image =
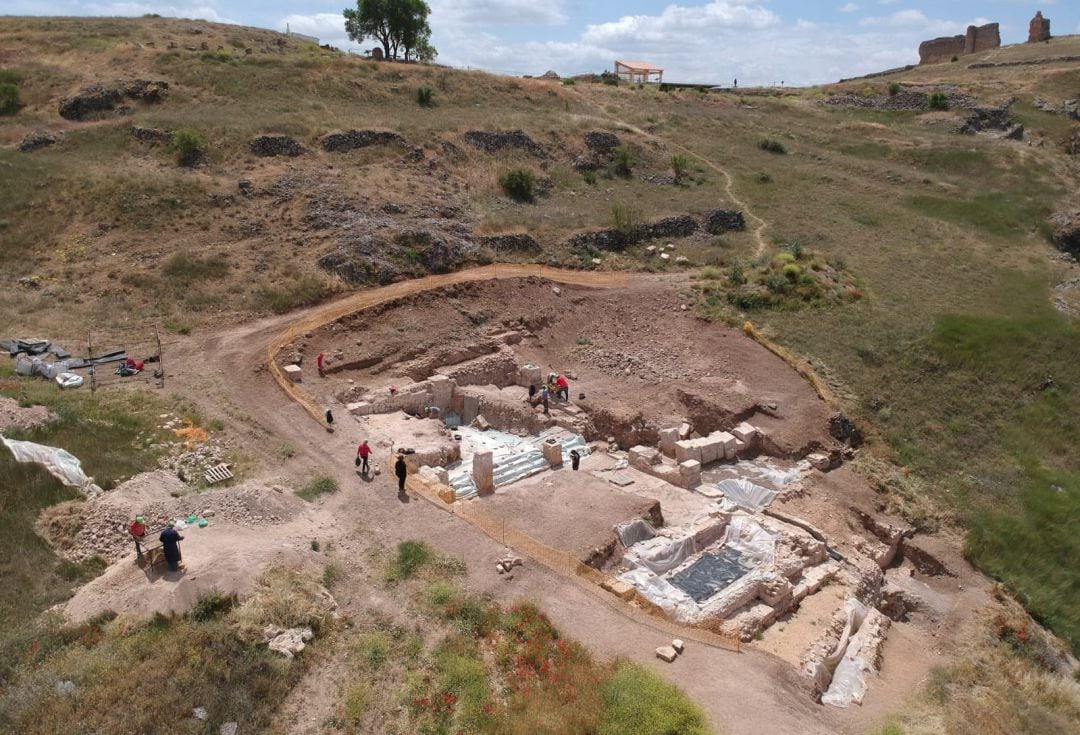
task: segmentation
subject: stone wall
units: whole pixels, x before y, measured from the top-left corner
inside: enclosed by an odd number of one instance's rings
[[[1027,43],[1035,43],[1047,41],[1051,38],[1050,25],[1050,20],[1043,17],[1039,10],[1029,24],[1029,35]]]
[[[999,26],[996,22],[977,27],[969,26],[965,35],[938,38],[924,42],[919,46],[920,64],[929,64],[949,62],[964,55],[997,48],[1001,45]]]

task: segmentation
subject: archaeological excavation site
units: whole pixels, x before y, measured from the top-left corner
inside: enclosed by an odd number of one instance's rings
[[[920,607],[922,626],[946,613],[955,588],[946,566],[922,547],[913,530],[866,503],[874,495],[848,466],[859,454],[859,430],[788,363],[742,331],[700,320],[660,278],[605,288],[560,284],[537,277],[462,283],[376,304],[298,335],[275,358],[289,388],[335,414],[334,432],[374,442],[376,472],[392,473],[397,455],[405,456],[409,490],[486,532],[492,538],[580,581],[626,613],[648,617],[690,639],[733,650],[761,645],[802,672],[815,699],[841,707],[862,702],[883,662],[891,627],[904,639],[921,637],[908,615]],[[513,567],[499,565],[498,572],[512,579]]]

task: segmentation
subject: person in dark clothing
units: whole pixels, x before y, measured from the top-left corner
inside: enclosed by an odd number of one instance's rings
[[[170,522],[167,528],[163,530],[159,537],[163,547],[164,555],[170,571],[177,571],[181,562],[181,555],[179,543],[183,538],[175,528],[173,523]]]
[[[357,464],[360,468],[361,474],[366,476],[369,471],[369,459],[371,451],[366,439],[365,441],[364,439],[358,447],[357,454]]]
[[[398,479],[398,495],[401,496],[405,495],[405,483],[408,472],[403,452],[399,453],[394,467],[395,473]]]
[[[576,450],[571,450],[570,454],[572,466],[572,470],[577,471],[579,467],[581,457],[579,452],[575,449]]]
[[[331,410],[327,409],[325,413],[325,417],[327,425],[332,425],[334,422],[334,418]]]

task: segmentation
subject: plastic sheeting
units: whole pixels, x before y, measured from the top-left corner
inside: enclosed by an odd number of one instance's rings
[[[689,535],[678,539],[668,539],[661,537],[645,542],[636,549],[638,562],[655,574],[662,575],[678,567],[696,552],[696,548],[693,536]]]
[[[639,568],[623,573],[619,578],[635,587],[643,596],[677,621],[682,622],[692,622],[701,610],[690,596],[670,583],[665,579],[652,573],[647,568]]]
[[[84,378],[76,374],[68,372],[62,372],[54,378],[61,389],[80,388],[84,383]]]
[[[739,552],[731,547],[723,547],[716,552],[705,553],[695,562],[670,578],[670,582],[687,593],[699,604],[705,602],[753,569],[753,565],[744,560]]]
[[[86,496],[99,495],[103,491],[82,470],[80,460],[65,450],[25,441],[13,440],[0,436],[4,444],[12,453],[18,462],[26,462],[39,464],[66,486],[76,488]]]
[[[772,503],[778,494],[778,491],[763,487],[743,478],[723,480],[716,486],[724,493],[727,498],[740,507],[755,512],[759,512]]]
[[[849,599],[846,604],[847,610],[847,619],[840,638],[834,651],[814,666],[812,672],[816,688],[822,692],[822,702],[845,709],[852,703],[861,704],[867,690],[865,673],[873,670],[873,666],[859,655],[863,648],[863,641],[860,633],[870,610],[856,599]]]
[[[770,566],[775,563],[775,555],[776,535],[771,533],[752,519],[743,515],[734,515],[725,529],[725,534],[722,545],[731,547],[739,551],[744,558],[754,563],[755,566]]]
[[[615,529],[618,536],[624,547],[628,548],[642,541],[650,539],[656,536],[656,532],[653,526],[649,522],[642,519],[636,519],[629,522],[617,525]]]

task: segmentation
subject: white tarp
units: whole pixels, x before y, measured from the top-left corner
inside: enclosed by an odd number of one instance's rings
[[[693,622],[700,612],[700,608],[694,600],[684,591],[676,587],[665,579],[642,567],[622,573],[619,578],[635,587],[644,597],[670,615],[678,622]]]
[[[617,525],[615,530],[620,540],[624,547],[628,548],[642,541],[650,539],[656,536],[656,532],[652,525],[647,521],[643,519],[635,519],[635,520]]]
[[[752,562],[756,566],[772,566],[775,562],[775,547],[777,535],[771,533],[748,516],[737,514],[732,517],[725,529],[725,534],[721,545],[730,547],[738,551],[746,559]]]
[[[76,488],[86,496],[98,495],[103,492],[82,470],[80,460],[65,450],[25,441],[13,440],[0,436],[4,444],[12,453],[18,462],[29,462],[39,464],[66,486]]]
[[[696,552],[694,538],[691,534],[678,539],[672,539],[664,537],[658,537],[638,544],[633,550],[636,554],[639,563],[657,575],[662,575],[676,568]]]
[[[812,671],[816,688],[822,692],[822,703],[846,709],[851,703],[861,704],[867,691],[866,674],[876,671],[872,661],[867,661],[864,652],[866,640],[875,634],[874,625],[864,625],[871,610],[854,598],[847,600],[847,619],[840,638],[833,652],[814,666]]]
[[[747,510],[759,512],[769,505],[778,496],[778,491],[763,487],[743,478],[722,480],[717,485],[718,489],[722,491],[728,499],[737,505]]]

